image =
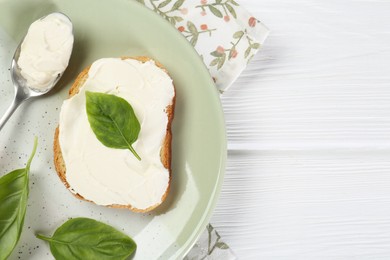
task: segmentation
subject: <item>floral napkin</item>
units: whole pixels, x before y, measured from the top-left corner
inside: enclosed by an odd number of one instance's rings
[[[192,44],[203,60],[216,84],[217,88],[222,93],[233,83],[245,68],[247,64],[259,49],[268,35],[269,31],[262,23],[243,8],[234,0],[136,0],[160,15],[167,20],[180,31],[187,40]],[[236,259],[236,257],[227,244],[222,241],[220,236],[213,227],[209,224],[197,242],[185,258],[187,260],[213,259],[224,260]]]
[[[187,40],[192,44],[199,54],[208,68],[218,88],[221,92],[225,91],[238,77],[251,59],[257,52],[268,35],[269,31],[263,24],[242,7],[234,0],[136,0],[160,15],[167,20],[180,31]]]

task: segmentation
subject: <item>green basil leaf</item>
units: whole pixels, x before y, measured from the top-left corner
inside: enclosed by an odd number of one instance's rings
[[[89,123],[98,140],[104,145],[111,148],[122,149],[129,149],[135,156],[138,160],[142,160],[131,145],[137,140],[140,130],[140,124],[130,104],[124,99],[113,95],[86,91],[86,109]]]
[[[87,218],[75,218],[69,220],[66,222],[56,230],[52,237],[48,237],[37,234],[38,238],[49,242],[51,251],[56,260],[91,259],[99,259],[103,260],[107,259],[114,260],[128,258],[136,249],[136,244],[131,238],[110,226],[95,220]]]
[[[33,150],[25,168],[16,170],[13,171],[0,178],[0,260],[6,259],[11,254],[17,243],[20,237],[23,226],[26,211],[29,188],[29,173],[31,162],[35,154],[37,146],[37,139],[35,138]]]

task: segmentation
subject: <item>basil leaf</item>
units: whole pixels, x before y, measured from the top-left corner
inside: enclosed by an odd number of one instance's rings
[[[125,259],[131,255],[136,249],[136,244],[131,238],[110,226],[95,220],[87,218],[75,218],[69,220],[66,222],[56,230],[52,237],[48,237],[37,234],[38,238],[49,242],[51,251],[56,260],[89,259],[116,259]]]
[[[140,124],[130,104],[124,99],[113,95],[86,91],[86,109],[89,123],[98,140],[104,145],[111,148],[122,149],[129,149],[135,156],[138,160],[142,160],[131,145],[137,140],[140,130]]]
[[[13,171],[0,178],[0,260],[6,259],[11,254],[19,239],[22,231],[26,211],[29,188],[29,174],[31,162],[35,154],[37,146],[37,138],[35,138],[33,150],[25,168],[16,170]]]

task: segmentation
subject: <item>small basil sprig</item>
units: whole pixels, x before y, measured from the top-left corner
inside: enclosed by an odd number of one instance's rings
[[[13,171],[0,178],[0,260],[6,259],[11,254],[17,243],[20,237],[24,222],[29,191],[29,172],[31,163],[36,151],[37,145],[37,138],[35,138],[33,150],[27,163],[25,168],[16,170]]]
[[[129,237],[110,226],[95,220],[87,218],[75,218],[69,220],[66,222],[56,230],[52,237],[48,237],[37,234],[38,238],[49,242],[51,251],[56,260],[91,259],[109,259],[116,260],[128,258],[136,249],[136,243]]]
[[[86,91],[86,109],[89,123],[98,140],[104,145],[111,148],[122,149],[129,149],[139,161],[140,157],[131,145],[137,140],[140,130],[140,124],[130,104],[124,99],[113,95]]]

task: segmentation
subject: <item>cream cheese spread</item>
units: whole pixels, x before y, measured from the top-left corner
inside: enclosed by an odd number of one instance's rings
[[[175,93],[172,80],[165,71],[155,65],[153,61],[142,62],[133,59],[105,58],[94,62],[88,71],[88,78],[78,93],[63,103],[60,114],[59,133],[59,140],[63,157],[66,167],[66,178],[72,192],[77,193],[99,205],[131,205],[138,209],[145,209],[160,203],[169,185],[169,172],[163,165],[160,158],[160,151],[165,137],[168,120],[166,109],[171,104]],[[108,148],[97,139],[89,124],[86,111],[86,91],[99,92],[116,95],[125,99],[130,103],[141,125],[138,140],[132,145],[143,160],[139,161],[129,150]]]
[[[21,46],[21,51],[17,63],[21,71],[22,77],[27,80],[27,85],[31,88],[43,91],[52,85],[59,75],[63,73],[68,65],[72,50],[74,40],[72,23],[66,16],[60,13],[52,13],[36,21],[31,24]]]

